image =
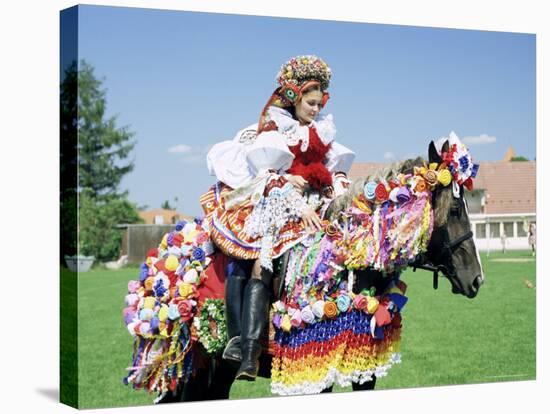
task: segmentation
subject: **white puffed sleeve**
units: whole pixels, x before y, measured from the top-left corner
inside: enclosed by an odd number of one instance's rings
[[[214,145],[207,154],[207,166],[210,174],[215,176],[220,181],[233,188],[236,188],[245,185],[251,181],[256,175],[251,169],[247,160],[247,147],[249,147],[255,138],[255,131],[258,125],[252,125],[238,132],[233,140],[220,142]]]
[[[351,150],[343,145],[333,141],[331,147],[326,156],[327,160],[326,165],[327,169],[331,172],[343,172],[347,174],[353,162],[355,157],[355,153]]]
[[[259,134],[253,144],[247,147],[247,159],[250,168],[256,176],[267,170],[287,170],[291,166],[294,156],[290,151],[286,142],[286,138],[278,131],[267,131]]]

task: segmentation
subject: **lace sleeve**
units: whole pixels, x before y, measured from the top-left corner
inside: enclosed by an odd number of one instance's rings
[[[239,131],[232,140],[225,141],[215,144],[210,150],[207,155],[207,166],[210,174],[216,176],[217,180],[222,182],[231,187],[235,188],[248,184],[255,176],[255,172],[251,169],[247,159],[247,148],[254,143],[256,136],[256,125],[254,124]]]
[[[326,166],[329,171],[333,173],[338,172],[342,172],[347,173],[351,167],[352,164],[355,157],[355,153],[351,150],[343,145],[333,141],[331,147],[327,154]]]
[[[288,148],[286,140],[282,134],[275,130],[260,132],[253,144],[247,147],[247,159],[250,169],[257,175],[267,170],[273,170],[277,171],[286,170],[291,166],[294,156]]]

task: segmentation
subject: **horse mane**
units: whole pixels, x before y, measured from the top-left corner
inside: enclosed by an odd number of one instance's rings
[[[418,157],[414,159],[408,159],[403,161],[395,162],[365,177],[360,177],[352,182],[348,191],[334,199],[327,210],[325,217],[331,221],[339,219],[340,213],[348,209],[352,204],[353,199],[364,191],[364,187],[367,182],[371,180],[387,180],[398,175],[399,173],[410,174],[414,173],[414,167],[419,167],[427,164],[427,162],[423,157]],[[434,213],[434,225],[438,227],[446,224],[447,219],[452,200],[452,192],[449,186],[440,190],[438,195]]]

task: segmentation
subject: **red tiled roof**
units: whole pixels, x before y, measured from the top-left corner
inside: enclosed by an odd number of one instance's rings
[[[536,213],[536,161],[526,161],[506,162],[502,161],[500,162],[484,162],[480,163],[480,169],[474,184],[476,188],[485,189],[486,201],[485,213],[490,214],[515,213]]]
[[[189,221],[193,221],[193,218],[189,216],[175,210],[159,209],[152,209],[154,210],[142,211],[139,212],[139,216],[144,220],[145,224],[155,224],[155,216],[163,216],[164,220],[164,224],[173,224],[178,221],[183,219]]]
[[[474,189],[485,189],[486,200],[485,213],[490,214],[525,213],[536,213],[536,161],[526,161],[508,162],[500,161],[498,162],[480,162],[480,168],[474,183]],[[352,179],[368,175],[388,165],[387,163],[353,163],[349,175]]]

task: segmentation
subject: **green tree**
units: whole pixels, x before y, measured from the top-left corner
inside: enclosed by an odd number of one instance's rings
[[[175,206],[171,205],[169,201],[167,200],[166,200],[161,204],[161,208],[163,209],[170,210],[175,210],[176,208]],[[176,198],[174,200],[177,204],[177,198]]]
[[[122,236],[119,224],[141,222],[136,205],[127,200],[127,192],[119,192],[119,185],[122,178],[133,169],[133,163],[126,161],[135,145],[132,139],[134,134],[125,127],[117,127],[116,117],[106,117],[106,93],[102,86],[104,82],[95,76],[93,67],[85,61],[81,61],[78,68],[75,61],[66,71],[61,86],[60,104],[61,130],[61,240],[62,254],[76,254],[92,255],[101,260],[110,260],[119,256]]]
[[[516,162],[514,161],[529,161],[529,159],[523,156],[515,156],[510,159],[510,161]]]
[[[95,256],[97,260],[104,261],[111,260],[119,257],[122,239],[122,231],[118,226],[121,224],[141,222],[136,206],[123,197],[116,198],[112,198],[107,202],[99,202],[85,193],[81,193],[79,199],[79,237],[80,253],[84,255],[91,255]]]
[[[116,116],[106,117],[106,91],[102,87],[103,80],[99,80],[94,73],[94,68],[82,59],[78,72],[78,185],[80,190],[85,191],[98,201],[119,197],[118,189],[122,177],[133,170],[133,162],[124,162],[136,144],[131,140],[134,135],[127,127],[116,127]]]
[[[73,255],[77,253],[77,231],[78,227],[77,216],[77,121],[78,109],[77,105],[78,75],[76,61],[73,61],[64,72],[64,77],[60,89],[60,225],[60,258],[62,262],[64,255]]]

